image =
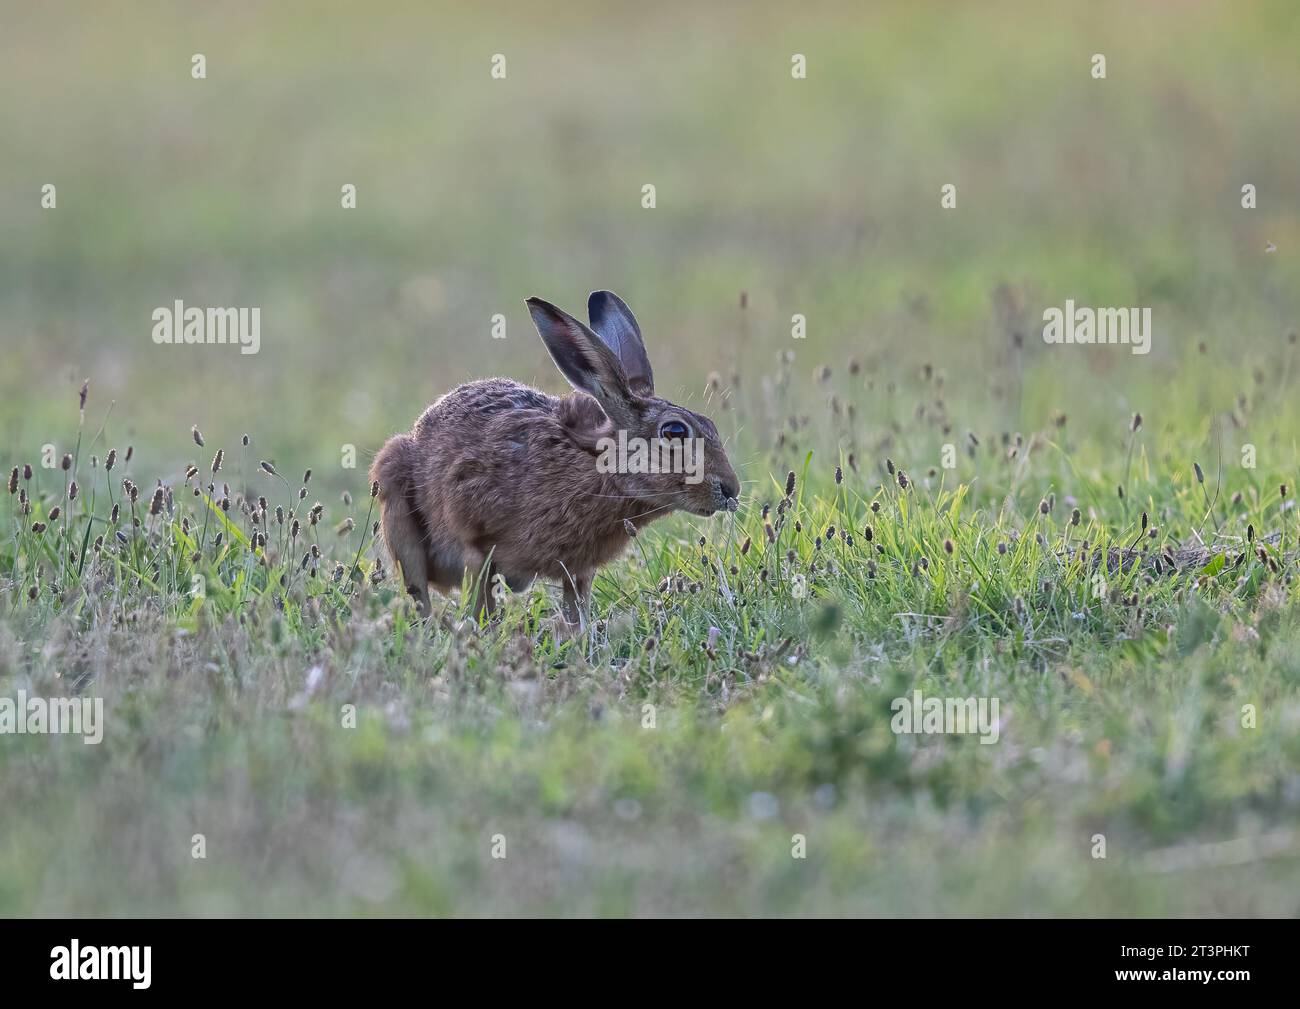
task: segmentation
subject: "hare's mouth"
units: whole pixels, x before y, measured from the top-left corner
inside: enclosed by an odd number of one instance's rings
[[[713,499],[709,502],[691,509],[693,513],[705,517],[709,517],[720,511],[735,512],[739,509],[738,495],[729,493],[730,488],[722,488],[715,484]]]

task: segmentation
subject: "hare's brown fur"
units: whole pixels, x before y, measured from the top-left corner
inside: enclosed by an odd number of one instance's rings
[[[378,482],[384,538],[406,588],[426,615],[429,608],[429,583],[444,591],[460,586],[467,570],[476,580],[479,606],[491,611],[493,576],[500,575],[512,590],[525,589],[537,575],[564,586],[564,618],[572,624],[583,618],[593,573],[628,547],[627,521],[638,527],[681,506],[703,514],[734,506],[739,487],[711,421],[654,397],[648,366],[624,368],[618,356],[585,347],[596,334],[551,305],[530,301],[538,328],[557,363],[575,384],[590,384],[603,401],[581,391],[559,398],[507,379],[495,378],[467,383],[443,396],[423,413],[410,433],[393,436],[375,457],[370,476]],[[680,474],[602,473],[596,464],[601,438],[614,437],[619,428],[640,436],[657,430],[665,415],[693,426],[704,440],[705,480],[687,485]],[[589,360],[569,357],[575,348],[553,342],[576,338],[579,350],[597,357],[591,377],[583,371]],[[549,331],[553,321],[565,328],[558,335]]]

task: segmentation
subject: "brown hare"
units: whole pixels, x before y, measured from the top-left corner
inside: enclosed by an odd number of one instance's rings
[[[423,413],[410,433],[390,437],[373,462],[370,479],[378,482],[384,540],[403,583],[424,616],[429,615],[429,583],[444,591],[460,586],[466,570],[478,580],[477,607],[491,612],[496,575],[515,591],[525,589],[537,575],[563,585],[562,632],[571,633],[585,624],[593,573],[626,549],[632,531],[679,508],[704,516],[737,509],[740,486],[713,423],[706,417],[657,397],[639,325],[624,302],[610,291],[592,293],[588,305],[590,327],[545,301],[533,297],[526,302],[538,331],[556,366],[576,391],[558,398],[505,378],[468,382],[443,396]]]

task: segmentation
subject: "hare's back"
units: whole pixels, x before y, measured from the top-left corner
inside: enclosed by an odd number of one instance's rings
[[[469,435],[482,430],[503,414],[522,413],[555,415],[558,403],[557,399],[523,384],[508,379],[494,378],[466,383],[447,393],[427,409],[417,422],[414,433],[419,438],[440,438],[451,432]]]

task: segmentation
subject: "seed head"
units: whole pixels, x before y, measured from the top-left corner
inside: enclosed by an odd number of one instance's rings
[[[192,438],[198,447],[204,447],[204,440],[202,435],[196,425],[193,425],[191,429]]]

